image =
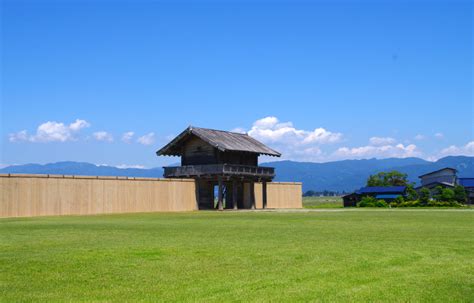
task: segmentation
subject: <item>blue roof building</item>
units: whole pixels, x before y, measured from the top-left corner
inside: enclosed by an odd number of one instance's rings
[[[351,194],[347,195],[343,197],[344,207],[351,207],[355,206],[360,201],[362,197],[369,196],[375,197],[377,199],[381,199],[386,201],[390,201],[395,199],[401,196],[406,196],[406,192],[407,188],[406,186],[388,186],[384,187],[380,186],[375,186],[373,187],[363,187]]]
[[[474,178],[458,178],[458,184],[466,188],[474,188]]]

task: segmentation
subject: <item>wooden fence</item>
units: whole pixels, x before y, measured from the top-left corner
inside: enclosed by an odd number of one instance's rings
[[[109,213],[154,212],[163,211],[190,211],[196,208],[195,186],[193,180],[183,179],[163,179],[141,178],[110,177],[64,176],[42,175],[0,175],[0,217],[59,215],[70,215],[75,214],[79,215]]]
[[[283,208],[302,208],[302,183],[292,182],[271,182],[267,184],[267,208],[276,208],[274,209]],[[256,208],[258,209],[262,208],[263,199],[262,194],[262,184],[255,184],[255,196]]]
[[[0,174],[0,217],[50,216],[57,215],[82,215],[118,213],[183,211],[191,211],[197,209],[195,186],[194,179],[172,179],[109,177],[72,176],[54,175],[34,175]],[[301,183],[269,183],[267,188],[268,196],[268,208],[302,208]],[[258,209],[262,207],[261,184],[256,184],[255,189],[256,205]]]

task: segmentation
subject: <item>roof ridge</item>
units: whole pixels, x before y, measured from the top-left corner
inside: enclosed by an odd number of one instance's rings
[[[242,133],[231,131],[222,130],[210,128],[196,127],[192,127],[192,129],[199,129],[215,131],[219,132],[230,133],[240,135],[244,135],[250,137],[252,137],[247,134],[249,133]]]
[[[444,170],[448,169],[451,170],[455,171],[456,174],[458,171],[457,169],[452,167],[447,166],[427,173],[422,174],[417,177],[420,178],[424,176],[428,175]]]

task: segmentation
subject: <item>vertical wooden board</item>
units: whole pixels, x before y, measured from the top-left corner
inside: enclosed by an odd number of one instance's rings
[[[19,201],[17,191],[19,179],[12,179],[11,182],[9,182],[10,187],[9,192],[9,198],[12,200],[8,203],[10,203],[10,207],[9,211],[11,215],[11,216],[15,217],[18,216],[16,209],[18,205]]]
[[[43,210],[44,208],[46,214],[52,214],[57,213],[57,209],[55,207],[56,202],[58,198],[57,191],[57,186],[58,186],[56,178],[49,178],[51,179],[46,179],[47,181],[43,184],[41,189],[42,193],[42,198]]]
[[[147,196],[143,197],[144,208],[145,206],[146,211],[152,211],[153,208],[152,208],[154,196],[153,195],[153,182],[151,181],[140,181],[143,182],[143,186],[146,190],[146,195]]]
[[[301,183],[279,183],[268,183],[267,186],[268,204],[268,208],[302,208]]]
[[[153,185],[153,203],[152,210],[155,211],[159,211],[160,207],[159,209],[160,202],[163,198],[163,194],[161,192],[162,183],[158,182],[154,182]]]
[[[36,206],[36,201],[32,198],[33,203],[29,205],[26,202],[29,197],[28,187],[24,185],[29,181],[25,178],[26,179],[16,179],[14,183],[13,196],[15,202],[12,209],[14,216],[28,216],[30,212],[28,210]]]
[[[9,200],[7,199],[8,193],[7,194],[8,187],[6,183],[8,179],[5,177],[0,177],[0,217],[5,217],[9,215],[9,210],[8,212],[9,206]]]
[[[111,213],[112,211],[112,206],[110,202],[111,193],[112,189],[108,185],[110,181],[109,179],[103,179],[102,182],[102,203],[103,203],[102,207],[103,209],[103,213]]]
[[[105,213],[106,211],[104,205],[104,184],[105,180],[99,179],[98,179],[95,186],[93,190],[93,197],[95,204],[94,213]]]
[[[91,189],[93,185],[94,180],[92,179],[84,179],[83,186],[83,201],[81,209],[81,214],[90,214],[89,211],[90,207],[89,206],[91,202]]]
[[[14,201],[12,192],[14,187],[13,182],[15,181],[10,178],[6,177],[0,177],[0,217],[12,217],[14,216],[13,211],[13,201]]]
[[[93,201],[93,190],[92,190],[95,185],[95,183],[97,179],[87,179],[85,185],[85,203],[83,211],[86,214],[93,214],[92,211],[92,203],[96,203],[97,202]]]
[[[36,216],[45,214],[43,202],[42,196],[43,198],[42,186],[44,185],[42,181],[44,181],[43,179],[29,178],[25,178],[23,179],[19,179],[17,190],[18,200],[17,206],[18,208],[18,216],[29,216],[33,215]],[[33,203],[29,203],[29,201],[33,201]]]
[[[260,183],[255,183],[255,192],[256,208],[258,209],[262,209],[263,207],[262,190],[262,184]]]

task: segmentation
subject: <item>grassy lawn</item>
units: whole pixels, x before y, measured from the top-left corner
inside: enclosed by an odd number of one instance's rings
[[[342,197],[303,197],[303,207],[306,208],[343,208],[343,202]]]
[[[474,210],[357,210],[348,211],[334,211],[297,213],[263,212],[210,212],[33,218],[25,219],[0,219],[0,302],[33,301],[194,301],[211,302],[234,301],[317,301],[474,302]]]

